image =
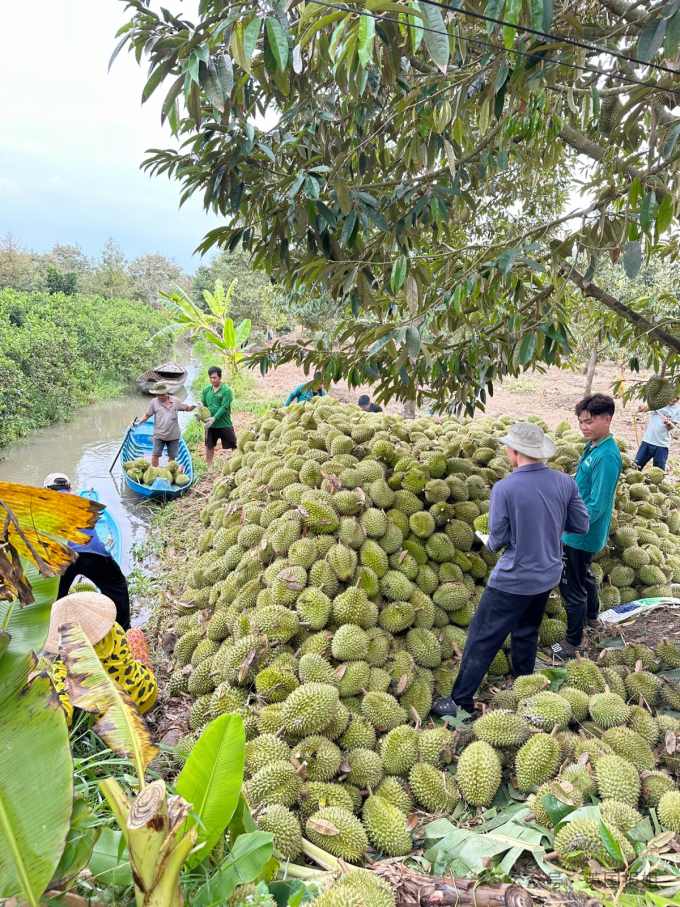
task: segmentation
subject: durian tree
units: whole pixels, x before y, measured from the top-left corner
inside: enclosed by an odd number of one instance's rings
[[[670,231],[675,218],[680,124],[675,108],[680,79],[674,70],[680,37],[679,0],[639,5],[620,0],[456,0],[449,5],[431,0],[367,0],[363,2],[202,0],[197,19],[166,9],[156,12],[147,0],[127,0],[131,13],[113,57],[125,47],[150,64],[142,101],[163,91],[162,117],[182,144],[150,152],[145,168],[180,181],[183,201],[197,193],[225,222],[207,234],[199,248],[245,249],[283,290],[328,295],[346,311],[337,330],[293,343],[275,343],[252,359],[263,370],[290,360],[323,370],[325,380],[375,384],[379,401],[392,397],[440,408],[485,401],[495,382],[532,364],[561,364],[570,354],[568,299],[583,292],[640,338],[642,360],[652,363],[680,349],[680,336],[642,307],[622,302],[597,282],[598,260],[621,258],[628,278],[651,256],[677,257],[677,241]],[[583,194],[575,206],[566,200],[576,179]]]

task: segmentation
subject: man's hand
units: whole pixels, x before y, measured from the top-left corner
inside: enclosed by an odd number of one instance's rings
[[[643,403],[644,404],[640,404],[638,408],[638,412],[643,412],[643,413],[648,411],[648,405]]]
[[[191,405],[187,406],[187,411],[194,411],[197,407],[196,403],[195,405]]]
[[[212,418],[207,419],[204,424],[206,430],[210,428],[211,428],[215,421],[215,417],[210,417]]]

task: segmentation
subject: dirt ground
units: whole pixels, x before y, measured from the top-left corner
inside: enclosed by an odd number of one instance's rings
[[[564,419],[577,428],[574,406],[583,396],[585,377],[583,373],[551,368],[545,374],[529,371],[517,379],[510,379],[503,384],[495,386],[494,395],[487,403],[486,412],[490,415],[512,414],[520,420],[530,413],[539,414],[552,429]],[[302,370],[293,364],[287,364],[263,377],[257,371],[250,372],[256,383],[254,398],[263,401],[274,398],[284,399],[295,386],[309,379]],[[634,451],[637,447],[634,420],[637,405],[632,401],[625,407],[617,400],[617,412],[612,426],[616,436],[625,438]],[[620,368],[606,362],[598,366],[593,383],[593,392],[612,393],[612,384],[621,378]],[[332,386],[330,393],[344,402],[356,402],[361,394],[372,394],[371,388],[367,386],[350,391],[342,383]],[[647,416],[640,414],[637,418],[638,436],[641,440],[647,425]],[[250,419],[247,413],[235,413],[236,429]],[[401,412],[400,403],[391,403],[385,408],[391,412]],[[627,387],[635,382],[631,373],[625,373]]]

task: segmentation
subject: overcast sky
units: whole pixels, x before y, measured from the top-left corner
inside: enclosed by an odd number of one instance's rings
[[[18,241],[38,251],[47,251],[55,242],[77,244],[89,255],[96,255],[110,235],[117,239],[129,258],[148,252],[162,252],[193,272],[200,260],[192,254],[205,232],[217,223],[205,215],[198,199],[179,208],[179,184],[164,177],[150,177],[138,170],[146,149],[170,144],[169,130],[160,126],[159,110],[163,92],[142,107],[140,102],[146,67],[140,68],[126,51],[120,54],[108,74],[108,61],[116,43],[115,32],[125,20],[122,0],[11,0],[3,5],[3,26],[0,38],[0,119],[0,236],[10,231]]]

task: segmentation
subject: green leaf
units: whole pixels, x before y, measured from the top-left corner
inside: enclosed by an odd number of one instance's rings
[[[408,356],[412,359],[416,359],[420,352],[421,347],[420,336],[418,329],[412,325],[406,328],[405,340]]]
[[[401,256],[394,261],[390,281],[391,290],[396,293],[400,289],[404,282],[406,276],[407,266],[406,256]]]
[[[504,250],[499,257],[498,262],[498,267],[501,273],[505,276],[510,272],[514,264],[520,253],[520,250],[515,248],[510,248]]]
[[[623,265],[626,276],[630,279],[634,279],[638,274],[640,270],[642,262],[642,250],[641,243],[636,240],[627,242],[623,252]]]
[[[320,196],[320,187],[319,183],[315,177],[308,175],[305,179],[305,189],[307,197],[311,199],[318,200]]]
[[[130,887],[133,882],[132,873],[127,848],[121,832],[107,827],[103,827],[93,849],[88,868],[94,877],[99,881],[108,885]]]
[[[650,190],[645,196],[641,204],[640,211],[640,227],[645,232],[649,232],[654,222],[656,203],[656,198],[654,190]]]
[[[503,26],[504,45],[506,49],[511,49],[513,45],[516,32],[516,28],[510,27],[517,24],[519,20],[519,16],[522,6],[522,0],[507,0],[504,21],[510,24]]]
[[[343,214],[347,217],[352,209],[351,197],[348,185],[344,179],[338,178],[335,184],[338,203]]]
[[[649,62],[658,52],[663,42],[666,32],[667,24],[667,20],[660,17],[648,22],[641,35],[638,43],[637,54],[637,58],[644,62]]]
[[[231,851],[217,872],[197,891],[192,900],[192,907],[213,907],[227,899],[237,885],[250,882],[258,877],[269,861],[273,853],[273,835],[258,831],[238,836]]]
[[[536,30],[542,30],[543,26],[544,6],[543,0],[531,0],[531,8],[532,16],[531,27]]]
[[[409,16],[409,21],[411,32],[412,49],[415,54],[421,45],[424,34],[424,30],[419,20],[416,16]],[[409,7],[420,13],[420,11],[417,0],[411,0]]]
[[[550,32],[552,24],[553,16],[554,0],[544,0],[543,29],[544,32]]]
[[[502,10],[506,0],[489,0],[484,14],[491,19],[500,19]],[[496,26],[494,22],[487,22],[486,28],[489,35],[492,32]]]
[[[629,189],[628,197],[629,203],[632,207],[636,207],[641,194],[641,184],[638,176],[636,176],[632,182]]]
[[[680,134],[680,123],[673,127],[673,128],[669,134],[664,146],[663,155],[667,160],[672,156]]]
[[[670,194],[668,194],[663,197],[658,209],[656,220],[657,228],[659,234],[665,232],[671,225],[673,218],[673,209],[672,198]]]
[[[567,804],[551,793],[541,796],[541,802],[555,829],[565,817],[575,810],[574,804]]]
[[[5,693],[5,686],[9,690],[26,677],[26,657],[32,651],[36,653],[42,649],[48,634],[51,608],[58,595],[59,576],[47,579],[41,577],[36,567],[29,562],[22,559],[22,564],[26,577],[31,585],[35,601],[22,608],[15,602],[0,601],[0,628],[6,631],[11,637],[9,644],[0,662],[0,701]]]
[[[446,74],[449,58],[449,37],[439,8],[418,1],[418,8],[425,18],[429,31],[424,32],[424,42],[431,59],[442,72]]]
[[[665,45],[665,55],[667,59],[675,59],[680,45],[680,9],[668,20],[667,27]]]
[[[341,241],[346,244],[349,240],[353,233],[357,218],[356,210],[349,213],[344,222],[341,234]]]
[[[235,332],[232,318],[226,318],[225,320],[223,334],[223,342],[227,348],[234,349],[236,345],[235,340]]]
[[[600,818],[599,827],[599,832],[602,841],[608,854],[622,864],[625,864],[625,862],[620,846],[602,820]]]
[[[536,346],[536,333],[532,333],[524,337],[520,346],[519,359],[522,366],[526,366],[531,360],[534,354]]]
[[[290,192],[290,196],[291,200],[294,199],[297,193],[305,180],[305,174],[301,171],[299,171],[296,176],[291,186]]]
[[[235,345],[238,349],[248,340],[252,325],[251,319],[245,319],[239,323],[235,330]]]
[[[229,97],[233,90],[234,82],[232,57],[228,54],[224,54],[216,57],[216,68],[218,77],[225,97]]]
[[[243,48],[246,59],[251,60],[253,56],[260,33],[261,19],[257,17],[247,24],[245,29],[243,41]]]
[[[229,839],[232,844],[241,835],[259,830],[257,824],[251,815],[247,802],[242,794],[240,794],[236,808],[228,827]]]
[[[15,685],[4,684],[0,707],[0,777],[0,893],[3,898],[17,897],[36,907],[59,863],[69,830],[73,803],[73,769],[65,714],[50,680],[46,675],[36,675],[28,684],[14,672]],[[35,664],[35,656],[24,656],[25,677]]]
[[[78,794],[74,801],[70,827],[65,847],[56,870],[49,884],[50,889],[62,884],[71,880],[86,867],[91,857],[94,845],[100,833],[100,828],[96,825],[97,820],[84,795]]]
[[[265,21],[270,46],[278,67],[282,72],[286,69],[288,61],[289,49],[287,39],[281,24],[276,17],[267,17]]]
[[[238,802],[243,778],[245,737],[243,722],[239,715],[223,714],[208,725],[192,750],[177,780],[176,790],[184,799],[193,804],[194,812],[200,819],[198,830],[197,846],[204,842],[204,848],[188,858],[187,867],[193,868],[201,863],[221,838],[231,819]],[[182,835],[196,822],[195,816],[190,816],[182,830]]]
[[[368,13],[360,17],[359,30],[359,41],[358,54],[361,65],[365,68],[367,64],[372,58],[373,41],[375,34],[375,20],[372,14]]]

